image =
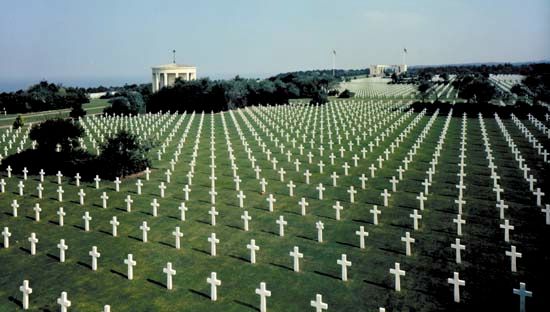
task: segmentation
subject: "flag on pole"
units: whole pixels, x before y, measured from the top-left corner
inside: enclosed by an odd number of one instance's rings
[[[333,54],[336,55],[336,51],[334,50],[333,49]]]
[[[407,49],[405,47],[404,49],[404,53],[407,53]]]

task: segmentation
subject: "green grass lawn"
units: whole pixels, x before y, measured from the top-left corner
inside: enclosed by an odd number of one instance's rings
[[[268,311],[311,311],[310,302],[319,292],[331,311],[378,311],[378,307],[386,307],[388,311],[478,311],[483,304],[491,304],[495,311],[518,311],[519,299],[511,291],[524,281],[535,296],[527,299],[527,310],[542,311],[548,304],[546,281],[550,275],[548,239],[550,231],[504,138],[492,116],[485,116],[485,122],[508,209],[505,215],[516,228],[511,233],[511,242],[524,256],[518,260],[518,273],[510,273],[510,259],[504,255],[510,244],[504,242],[489,168],[477,116],[468,116],[464,220],[462,243],[466,245],[462,264],[456,264],[451,246],[457,236],[453,219],[456,215],[459,152],[462,116],[453,116],[447,132],[419,229],[414,231],[409,213],[418,208],[417,197],[447,116],[441,113],[433,123],[387,207],[383,207],[380,193],[385,189],[391,190],[390,180],[432,116],[423,116],[372,179],[368,169],[420,112],[410,115],[383,109],[398,102],[351,99],[341,102],[340,114],[335,114],[335,103],[312,109],[297,105],[284,108],[268,108],[264,113],[234,112],[236,124],[229,113],[206,115],[199,130],[200,113],[194,117],[164,198],[160,198],[158,187],[191,117],[187,115],[171,140],[161,161],[156,160],[156,150],[152,152],[154,166],[150,181],[144,181],[143,195],[136,195],[135,178],[125,179],[117,193],[112,182],[103,181],[98,191],[92,183],[82,183],[86,193],[85,206],[79,205],[76,187],[72,178],[63,178],[64,202],[58,203],[56,178],[51,171],[44,182],[44,198],[39,200],[35,189],[39,179],[34,172],[25,183],[25,196],[18,196],[17,183],[22,177],[19,172],[11,178],[1,173],[7,184],[5,193],[0,195],[0,229],[8,225],[12,234],[9,249],[0,248],[0,311],[20,310],[22,280],[28,279],[33,292],[30,297],[30,311],[58,311],[56,300],[64,290],[72,302],[71,311],[101,311],[104,304],[110,304],[113,311],[253,311],[259,308],[259,298],[254,291],[264,281],[273,294],[267,301]],[[361,154],[357,145],[344,158],[352,167],[348,176],[344,176],[341,159],[330,165],[328,128],[333,132],[334,154],[339,155],[335,130],[339,128],[344,148],[348,149],[345,132],[355,128],[360,137],[377,123],[377,129],[360,144],[365,146],[403,116],[403,121],[354,168],[352,156]],[[548,168],[509,119],[503,121],[540,184],[547,180]],[[183,191],[197,134],[199,147],[186,221],[180,221],[178,207],[184,198]],[[216,192],[217,226],[210,226],[210,132],[215,133]],[[239,208],[222,120],[224,116],[245,198],[245,209]],[[267,192],[262,194],[238,131],[244,135],[268,183]],[[282,183],[255,138],[255,134],[265,143],[287,173]],[[461,288],[461,304],[454,303],[452,288],[447,282],[456,270],[467,285]],[[205,280],[214,270],[221,281],[217,302],[209,301],[210,287]],[[393,291],[393,276],[388,273],[396,261],[407,274],[401,281],[402,292]],[[292,152],[291,161],[299,157],[301,164],[299,173],[274,144],[270,134]],[[346,283],[340,280],[340,267],[336,262],[344,252],[352,263]],[[177,272],[172,291],[165,289],[166,277],[161,270],[170,261]],[[296,245],[305,256],[300,262],[301,273],[293,273],[290,252]],[[307,134],[303,156],[283,136],[292,129],[300,129],[290,134],[299,141]],[[126,279],[126,266],[123,262],[129,252],[137,262],[132,282]],[[411,256],[407,256],[401,238],[408,230],[416,240]],[[66,263],[59,263],[57,245],[62,237],[69,246]],[[220,241],[215,257],[210,256],[207,238],[214,231]],[[101,255],[96,273],[91,270],[91,258],[87,253],[96,245]],[[247,246],[252,238],[259,247],[256,264],[250,264]],[[31,256],[27,239],[32,231],[39,239],[36,256]],[[355,232],[362,225],[370,233],[362,250]],[[183,233],[180,250],[175,249],[172,232],[178,225]],[[282,214],[288,223],[284,237],[279,237],[276,221]],[[249,232],[244,231],[240,215],[246,209],[252,218]],[[148,243],[142,243],[139,227],[144,220],[149,224]],[[82,216],[86,210],[92,215],[91,232],[84,232]],[[56,211],[62,205],[67,214],[64,228],[58,225]],[[119,219],[118,237],[112,237],[109,222],[114,215]],[[317,243],[316,221],[324,222],[324,243]],[[344,207],[340,221],[335,220],[333,205],[338,199]],[[375,204],[382,212],[377,226],[373,224],[370,210]],[[152,217],[150,204],[154,197],[160,202],[159,217]],[[298,201],[304,196],[309,203],[306,216],[301,216]],[[36,202],[42,207],[41,222],[35,222],[32,208]],[[277,199],[274,212],[269,212],[266,198],[271,192]],[[18,218],[12,217],[10,204],[16,198],[20,205]],[[124,200],[129,194],[134,200],[132,213],[126,212]],[[322,158],[317,151],[322,126],[325,152]],[[103,191],[109,194],[108,209],[102,209],[100,196]],[[350,203],[347,190],[351,184],[357,190],[354,203]],[[319,182],[326,187],[323,200],[319,200],[316,189]],[[370,177],[364,191],[358,178],[363,172]],[[330,175],[334,170],[340,176],[337,187],[333,187]],[[286,185],[291,179],[297,186],[291,198]],[[312,172],[311,183],[306,185],[303,173],[307,168]],[[316,164],[321,159],[326,164],[321,175]],[[313,164],[309,164],[306,154],[310,151],[315,155]],[[166,140],[175,122],[160,136]],[[316,142],[314,150],[309,144],[313,131]]]

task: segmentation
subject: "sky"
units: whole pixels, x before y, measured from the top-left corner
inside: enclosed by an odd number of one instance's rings
[[[150,81],[152,66],[172,62],[172,49],[176,49],[176,62],[197,66],[198,77],[228,78],[238,74],[245,77],[262,77],[287,71],[332,68],[332,50],[336,51],[336,68],[364,68],[371,64],[394,64],[402,62],[403,47],[407,49],[406,63],[410,65],[480,62],[516,62],[550,60],[550,0],[333,0],[203,0],[197,1],[85,0],[0,0],[0,91],[23,87],[29,83],[44,79],[69,85],[107,85]]]

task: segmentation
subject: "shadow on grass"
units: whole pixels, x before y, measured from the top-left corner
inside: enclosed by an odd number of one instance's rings
[[[388,290],[393,290],[393,288],[389,286],[382,283],[374,282],[375,281],[371,281],[364,279],[366,280],[363,280],[365,283],[378,287]]]
[[[209,300],[211,299],[209,295],[199,291],[193,289],[189,289],[190,292],[203,297]]]
[[[24,248],[25,247],[20,247],[20,251],[21,250],[29,254],[31,254],[31,253],[30,249]]]
[[[12,296],[9,296],[8,299],[10,301],[17,305],[19,308],[23,308],[22,303],[20,300]]]
[[[235,255],[229,255],[229,257],[239,260],[243,261],[244,262],[249,263],[249,259],[247,259],[243,257]]]
[[[88,264],[81,261],[79,261],[76,263],[87,268],[91,270],[92,270],[92,266]]]
[[[208,252],[204,250],[196,248],[192,247],[194,248],[190,248],[193,250],[207,255],[210,256],[210,252]]]
[[[338,280],[341,280],[341,277],[337,276],[327,273],[322,272],[317,270],[313,271],[313,272],[319,275],[331,278]]]
[[[175,245],[172,245],[172,244],[160,241],[158,243],[165,246],[172,248],[175,248]]]
[[[260,311],[260,309],[256,307],[251,304],[238,300],[234,300],[234,302],[238,304],[246,307],[251,309],[255,311]]]
[[[167,286],[164,284],[158,281],[156,281],[152,279],[148,278],[147,281],[158,286],[162,288],[166,288]]]
[[[287,266],[281,264],[273,263],[275,262],[271,262],[268,264],[275,266],[286,270],[293,271],[293,269]]]
[[[110,272],[119,276],[125,279],[129,278],[128,277],[127,275],[121,272],[119,272],[115,270],[111,269]]]
[[[57,256],[49,253],[46,254],[49,258],[53,259],[58,262],[60,261],[60,258]]]

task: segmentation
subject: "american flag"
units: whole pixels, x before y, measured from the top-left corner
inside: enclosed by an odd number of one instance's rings
[[[334,50],[332,51],[334,55],[336,55],[336,51]]]
[[[408,52],[406,48],[404,48],[404,53],[407,53]]]

